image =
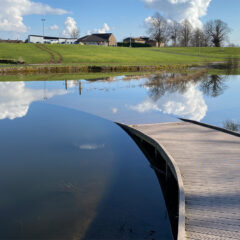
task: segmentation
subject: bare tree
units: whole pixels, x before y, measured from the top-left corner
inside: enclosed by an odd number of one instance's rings
[[[71,32],[70,34],[72,38],[77,38],[75,39],[79,38],[80,32],[78,28],[74,28]]]
[[[181,31],[181,24],[175,21],[174,21],[170,23],[169,26],[169,31],[170,37],[173,43],[174,48],[175,47],[177,46],[177,42],[179,38]]]
[[[209,45],[209,41],[206,34],[205,34],[204,30],[200,29],[201,28],[196,28],[193,32],[191,40],[192,46],[197,47],[207,47]]]
[[[156,13],[151,19],[151,20],[148,25],[148,32],[152,38],[156,40],[158,43],[158,47],[162,46],[161,45],[161,43],[166,43],[168,39],[168,25],[166,20],[158,13]]]
[[[226,41],[228,37],[228,36],[231,31],[227,24],[228,23],[226,23],[219,19],[215,20],[214,20],[207,22],[205,26],[206,32],[209,36],[211,39],[211,40],[215,47],[221,47],[225,40]]]
[[[182,46],[187,47],[188,47],[192,36],[192,29],[193,29],[191,24],[186,18],[182,23],[181,36],[181,40]]]
[[[191,40],[191,45],[195,47],[201,46],[201,42],[202,32],[199,28],[195,29],[194,28]]]
[[[208,34],[205,26],[204,25],[203,34],[204,34],[203,37],[203,46],[205,47],[212,46],[211,38],[210,38],[209,34]]]

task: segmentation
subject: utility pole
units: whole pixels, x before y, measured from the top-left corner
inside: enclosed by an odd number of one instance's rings
[[[198,37],[199,49],[199,57],[200,55],[200,36]]]
[[[130,46],[129,46],[131,49],[132,45],[132,36],[131,38],[132,35],[130,33]]]
[[[44,38],[45,34],[44,29],[45,31],[44,27],[46,27],[44,25],[46,20],[47,19],[43,18],[41,20],[43,24],[43,44],[44,42]]]

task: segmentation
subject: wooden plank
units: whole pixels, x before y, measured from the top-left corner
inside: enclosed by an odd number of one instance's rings
[[[213,129],[191,123],[181,122],[176,123],[141,125],[130,126],[153,139],[167,150],[176,162],[180,170],[182,176],[186,200],[186,239],[223,240],[240,239],[240,138],[236,136]]]

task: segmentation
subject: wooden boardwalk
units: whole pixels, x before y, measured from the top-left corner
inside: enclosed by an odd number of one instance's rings
[[[185,219],[186,223],[185,230],[185,238],[197,240],[240,240],[240,137],[235,136],[205,127],[190,123],[182,122],[177,123],[158,124],[148,125],[135,125],[131,127],[139,131],[152,138],[166,149],[174,159],[178,166],[182,176],[185,195],[185,210]]]

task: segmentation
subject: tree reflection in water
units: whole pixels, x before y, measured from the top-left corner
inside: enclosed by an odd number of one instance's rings
[[[189,87],[189,83],[191,83],[195,85],[199,82],[204,80],[207,76],[207,75],[206,71],[200,71],[193,74],[170,73],[166,73],[159,75],[155,75],[150,78],[149,79],[145,86],[149,88],[149,97],[155,102],[157,101],[163,96],[167,93],[173,93],[177,92],[181,94],[185,94]]]
[[[150,80],[144,85],[149,88],[148,94],[150,98],[155,102],[159,100],[163,96],[167,93],[173,93],[177,92],[183,95],[187,91],[189,87],[189,83],[196,85],[199,84],[200,89],[204,95],[213,97],[217,97],[223,94],[227,87],[225,83],[227,77],[223,75],[210,75],[205,71],[201,71],[193,74],[166,73],[159,75],[155,75],[148,79]]]
[[[236,122],[232,120],[226,120],[223,124],[223,128],[224,128],[228,130],[236,132],[240,132],[240,123]]]
[[[211,76],[207,76],[205,80],[201,82],[200,87],[201,91],[205,94],[204,95],[213,97],[217,97],[223,94],[227,87],[225,83],[226,79],[226,76],[221,75],[209,75]]]

